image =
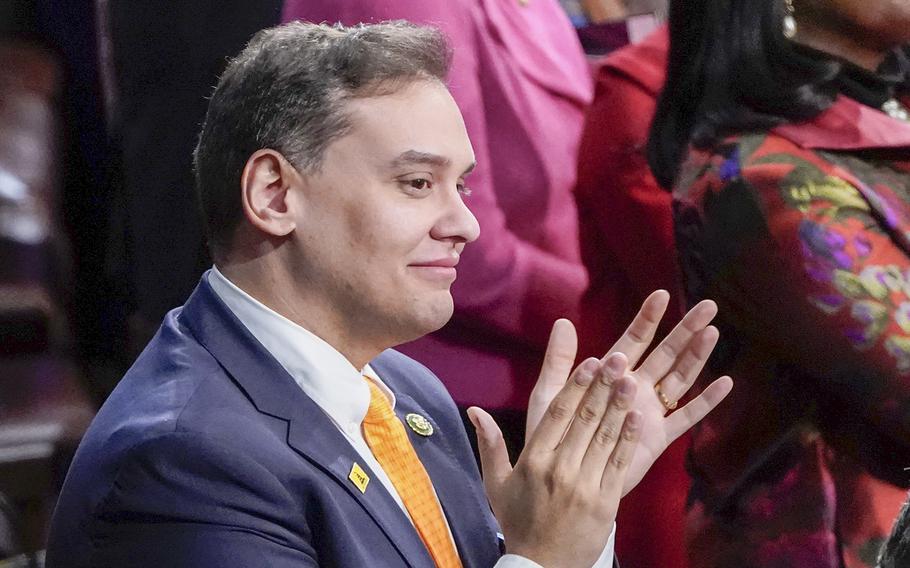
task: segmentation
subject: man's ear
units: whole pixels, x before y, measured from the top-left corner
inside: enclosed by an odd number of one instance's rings
[[[251,155],[247,161],[241,176],[242,203],[244,215],[255,228],[273,237],[284,237],[296,229],[296,217],[290,206],[293,198],[289,193],[294,183],[301,181],[301,177],[294,167],[277,151],[270,149],[260,149]]]

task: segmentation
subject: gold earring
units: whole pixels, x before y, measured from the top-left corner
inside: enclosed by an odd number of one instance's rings
[[[797,24],[794,16],[795,12],[793,0],[785,0],[785,4],[787,12],[783,20],[783,35],[788,39],[792,39],[796,36],[797,30]]]

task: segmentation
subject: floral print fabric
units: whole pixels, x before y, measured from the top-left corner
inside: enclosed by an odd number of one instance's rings
[[[900,508],[910,476],[910,392],[910,165],[910,152],[834,152],[806,149],[774,133],[734,137],[708,152],[692,151],[674,191],[674,218],[688,302],[710,297],[719,303],[721,340],[709,374],[731,373],[737,383],[730,398],[694,432],[689,468],[693,478],[688,534],[692,567],[716,568],[767,567],[857,568],[874,566],[877,552]]]

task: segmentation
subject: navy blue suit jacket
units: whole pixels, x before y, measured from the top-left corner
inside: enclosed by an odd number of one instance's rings
[[[261,566],[278,567],[335,566],[433,567],[432,561],[410,521],[326,415],[224,305],[204,278],[185,305],[169,314],[158,333],[106,402],[87,432],[70,469],[53,519],[47,556],[47,567],[232,567]],[[465,567],[490,568],[500,555],[497,531],[460,418],[449,394],[430,371],[405,356],[389,349],[370,363],[386,384],[396,393],[398,414],[416,412],[428,418],[436,432],[427,438],[411,433],[411,441],[433,481]],[[363,494],[348,478],[355,461],[374,479]]]

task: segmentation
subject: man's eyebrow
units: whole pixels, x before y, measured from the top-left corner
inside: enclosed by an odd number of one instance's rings
[[[414,150],[409,150],[402,153],[391,162],[392,168],[414,164],[424,164],[441,167],[449,166],[452,162],[447,158],[436,154]]]
[[[393,169],[409,165],[418,164],[424,164],[439,167],[446,167],[451,165],[451,160],[443,156],[431,153],[414,150],[409,150],[402,153],[391,162],[391,166]],[[462,174],[462,176],[466,176],[474,170],[477,164],[475,160],[468,166]]]

